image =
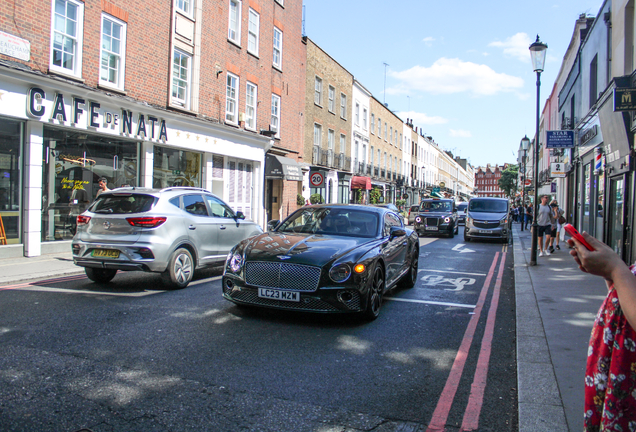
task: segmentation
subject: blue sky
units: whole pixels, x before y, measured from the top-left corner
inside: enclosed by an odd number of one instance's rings
[[[384,101],[403,119],[414,118],[414,126],[421,127],[441,147],[469,160],[474,165],[516,163],[516,153],[521,139],[526,133],[530,138],[535,134],[536,102],[536,75],[532,69],[528,47],[538,35],[548,47],[545,69],[541,76],[541,108],[551,91],[579,15],[596,16],[602,4],[600,0],[513,1],[505,0],[443,2],[423,0],[403,0],[399,2],[372,0],[305,0],[305,34],[350,72],[380,101]]]

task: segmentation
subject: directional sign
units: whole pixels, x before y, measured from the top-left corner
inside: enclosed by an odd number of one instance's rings
[[[317,172],[315,172],[311,174],[310,178],[310,182],[313,187],[319,187],[323,185],[324,181],[324,177],[321,173]]]

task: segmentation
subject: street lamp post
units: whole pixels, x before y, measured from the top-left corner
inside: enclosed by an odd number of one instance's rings
[[[526,162],[527,158],[526,154],[529,147],[530,141],[526,134],[521,141],[521,148],[523,152],[522,161],[523,165],[522,182],[522,210],[523,212],[521,220],[522,221],[521,226],[521,231],[525,230],[524,229],[525,215],[525,193],[526,171]]]
[[[534,142],[534,211],[532,229],[532,240],[530,266],[536,265],[537,261],[538,229],[537,221],[538,217],[538,209],[539,201],[538,197],[539,157],[539,134],[540,112],[540,76],[544,69],[546,51],[548,47],[545,43],[541,42],[538,35],[536,41],[531,44],[529,48],[534,72],[536,72],[537,76],[536,87],[537,87],[536,108],[536,130]]]

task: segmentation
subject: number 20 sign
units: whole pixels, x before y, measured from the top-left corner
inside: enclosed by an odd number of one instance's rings
[[[319,187],[323,185],[324,181],[324,177],[321,173],[315,172],[311,174],[310,179],[311,186],[315,187]]]

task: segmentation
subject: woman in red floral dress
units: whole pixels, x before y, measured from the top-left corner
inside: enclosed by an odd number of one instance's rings
[[[634,329],[636,322],[636,271],[634,266],[628,267],[613,250],[587,233],[583,233],[584,238],[595,250],[589,252],[583,244],[573,239],[567,240],[574,248],[570,252],[581,270],[605,278],[608,288],[608,293],[598,312],[592,331],[588,353],[585,381],[584,431],[607,431],[636,432],[636,333]]]

